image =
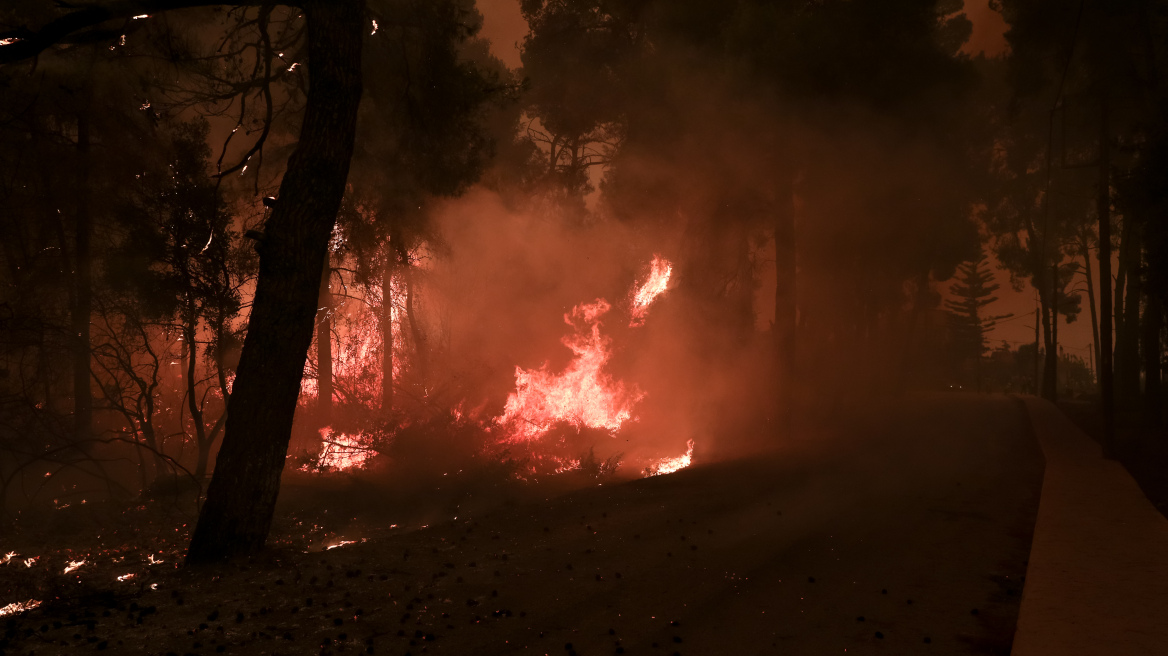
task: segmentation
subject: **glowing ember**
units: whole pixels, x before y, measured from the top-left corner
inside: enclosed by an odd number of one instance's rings
[[[687,442],[687,450],[685,454],[672,458],[665,458],[645,469],[646,476],[654,476],[672,473],[689,466],[692,462],[692,457],[694,446],[694,442],[692,439]]]
[[[133,578],[137,575],[133,573],[129,573],[117,577],[118,582],[123,582]]]
[[[155,558],[154,554],[148,554],[148,560],[151,565],[160,564],[164,563],[165,561]]]
[[[14,558],[18,555],[16,552],[8,552],[3,559],[3,563],[6,565]]]
[[[76,570],[86,564],[87,561],[83,560],[77,561],[70,561],[64,570],[63,574],[68,574]]]
[[[341,541],[327,546],[325,550],[330,550],[341,547],[356,543],[356,541],[343,540]]]
[[[30,568],[35,564],[39,557],[30,557],[23,561],[26,567],[26,568]]]
[[[360,469],[374,453],[365,442],[360,435],[350,435],[335,432],[329,427],[321,428],[322,446],[317,462],[317,468],[326,471],[341,471],[351,469]]]
[[[636,288],[632,296],[630,312],[631,316],[630,327],[642,326],[648,313],[649,307],[658,296],[667,290],[673,264],[656,254],[651,264],[651,270],[647,279]]]
[[[510,395],[498,423],[509,428],[513,441],[538,439],[558,422],[566,422],[578,427],[598,428],[615,431],[632,416],[632,409],[645,395],[635,386],[627,387],[603,371],[610,357],[611,339],[600,334],[600,317],[612,308],[603,298],[592,303],[577,305],[563,320],[575,329],[574,334],[564,337],[561,342],[574,352],[575,358],[562,373],[551,373],[546,362],[538,369],[516,368],[516,391]]]
[[[42,602],[37,600],[31,599],[25,602],[16,602],[10,603],[0,608],[0,617],[17,614],[23,612],[34,609],[40,606]]]
[[[555,473],[559,474],[575,470],[579,470],[581,467],[581,463],[579,459],[570,459],[562,463],[555,471]]]

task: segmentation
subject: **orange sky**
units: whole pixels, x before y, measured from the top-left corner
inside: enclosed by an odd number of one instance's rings
[[[1002,16],[989,7],[989,0],[965,0],[964,11],[973,24],[973,32],[963,51],[972,55],[982,52],[991,57],[1003,53],[1007,47],[1004,35],[1007,26]]]
[[[492,53],[499,58],[509,67],[516,68],[520,66],[520,62],[518,46],[526,35],[528,27],[519,10],[519,0],[478,0],[477,5],[484,18],[484,22],[480,36],[489,40],[492,45]]]

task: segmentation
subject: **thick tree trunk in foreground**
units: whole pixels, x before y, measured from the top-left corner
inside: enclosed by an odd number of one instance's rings
[[[263,547],[270,528],[287,451],[306,356],[312,340],[323,259],[344,191],[353,148],[357,111],[361,95],[361,58],[364,0],[333,0],[306,3],[309,89],[300,138],[281,183],[279,200],[266,224],[260,248],[260,269],[249,325],[232,392],[224,439],[186,559],[189,564],[212,562],[256,552]]]
[[[90,132],[88,120],[83,114],[78,119],[78,137],[77,146],[79,165],[76,195],[77,201],[75,235],[74,279],[75,291],[71,317],[73,339],[74,439],[81,443],[92,436],[92,422],[93,400],[91,384],[91,364],[90,321],[92,310],[92,293],[91,284],[92,258],[90,245],[92,232],[90,174]]]
[[[333,382],[331,336],[332,323],[331,319],[332,299],[329,286],[331,270],[328,256],[326,252],[320,285],[317,330],[317,357],[319,420],[320,426],[329,426],[331,422],[331,415],[333,391]]]
[[[793,416],[796,346],[797,298],[796,285],[797,281],[793,175],[780,179],[775,201],[775,226],[774,230],[776,274],[775,311],[773,329],[775,345],[776,397],[776,427],[782,435],[790,432]]]

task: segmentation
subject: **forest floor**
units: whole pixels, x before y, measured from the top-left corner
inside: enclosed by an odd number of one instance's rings
[[[326,494],[286,488],[274,549],[247,563],[200,569],[178,568],[190,510],[175,506],[167,516],[142,505],[97,530],[57,525],[52,532],[26,531],[0,540],[0,550],[21,552],[0,569],[0,604],[32,598],[46,600],[42,607],[0,619],[5,630],[0,653],[77,654],[104,650],[119,654],[309,654],[342,653],[435,654],[800,654],[861,653],[1009,654],[1015,627],[1043,474],[1043,460],[1020,402],[1002,397],[947,395],[919,397],[863,411],[751,457],[697,464],[674,474],[530,497],[498,495],[475,506],[465,494],[440,520],[404,513],[392,528],[393,505],[369,487],[337,481]],[[87,562],[65,576],[63,566],[83,558]],[[21,562],[39,550],[41,555],[31,568]]]

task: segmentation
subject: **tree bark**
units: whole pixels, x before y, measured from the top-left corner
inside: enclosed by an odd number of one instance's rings
[[[330,282],[331,270],[328,256],[326,252],[320,284],[317,330],[317,354],[319,423],[322,427],[331,425],[331,415],[333,391],[332,350],[331,335],[332,297],[330,291]]]
[[[281,184],[279,198],[260,241],[260,268],[252,311],[232,393],[223,443],[186,559],[191,564],[220,561],[262,550],[271,526],[305,362],[313,334],[322,265],[343,194],[353,150],[357,112],[362,90],[361,67],[364,0],[320,0],[306,3],[309,91],[299,140]]]
[[[775,391],[776,427],[781,435],[789,434],[792,425],[794,398],[793,383],[795,379],[796,356],[797,286],[796,240],[794,206],[794,174],[780,177],[775,202],[775,224],[774,231],[776,274],[775,313],[773,325],[775,356],[776,387]]]
[[[78,156],[78,177],[76,193],[77,205],[75,218],[74,275],[75,290],[71,318],[72,330],[74,339],[73,350],[74,439],[80,442],[90,439],[92,432],[93,398],[91,384],[91,366],[90,321],[92,310],[92,263],[91,244],[92,228],[90,174],[90,128],[87,116],[82,114],[78,116],[77,152]]]

